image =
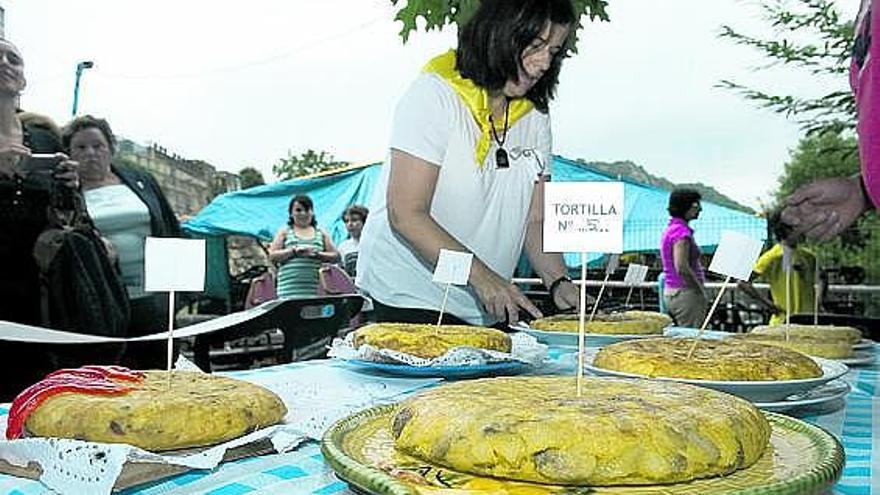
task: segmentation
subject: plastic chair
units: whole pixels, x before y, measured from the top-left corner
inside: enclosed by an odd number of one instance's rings
[[[195,364],[208,373],[211,369],[210,349],[212,344],[254,335],[276,328],[280,329],[284,335],[283,353],[280,360],[284,363],[292,361],[296,350],[339,335],[341,329],[348,329],[351,318],[361,311],[365,298],[356,294],[327,296],[283,300],[265,314],[251,320],[207,334],[196,336],[193,352]]]

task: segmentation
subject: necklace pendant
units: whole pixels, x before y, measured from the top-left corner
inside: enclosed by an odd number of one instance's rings
[[[496,163],[496,168],[509,168],[509,161],[507,151],[503,148],[498,148],[495,153]]]

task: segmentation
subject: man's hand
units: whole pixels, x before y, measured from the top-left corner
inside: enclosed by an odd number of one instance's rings
[[[541,318],[543,315],[537,307],[513,284],[504,280],[496,274],[490,273],[485,279],[478,283],[472,284],[480,300],[488,313],[500,321],[505,321],[511,324],[520,320],[519,313],[521,308],[535,318]]]
[[[0,143],[0,176],[4,177],[8,177],[13,175],[17,166],[23,158],[29,157],[31,153],[29,149],[21,143],[5,141]]]
[[[805,235],[811,238],[822,240],[831,239],[853,224],[856,220],[869,206],[862,192],[860,178],[854,177],[826,179],[814,182],[800,188],[786,200],[781,216],[782,220],[793,228],[792,236]]]

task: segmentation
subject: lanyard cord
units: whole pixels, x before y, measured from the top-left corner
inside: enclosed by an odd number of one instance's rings
[[[498,144],[499,148],[503,146],[506,140],[508,129],[509,115],[510,103],[509,99],[505,96],[505,115],[503,133],[501,139],[499,139],[497,134],[496,129],[493,118],[491,114],[489,115],[489,119],[491,126],[492,134],[495,141]]]

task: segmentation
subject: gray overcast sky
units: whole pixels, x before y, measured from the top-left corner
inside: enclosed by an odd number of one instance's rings
[[[6,11],[6,35],[23,50],[29,84],[23,97],[23,107],[50,115],[62,124],[69,119],[76,62],[93,59],[96,66],[83,75],[79,112],[107,117],[117,133],[143,143],[155,142],[187,158],[201,158],[224,170],[236,172],[245,166],[256,166],[271,181],[271,164],[289,151],[328,150],[339,159],[357,162],[384,160],[394,103],[428,58],[455,45],[454,30],[415,34],[403,46],[389,0],[252,0],[240,3],[198,0],[0,0]],[[778,175],[801,134],[795,124],[713,86],[723,78],[759,84],[764,88],[812,93],[846,85],[845,80],[816,80],[778,70],[754,71],[763,61],[753,52],[717,38],[720,25],[726,23],[751,33],[766,32],[754,2],[735,0],[610,0],[611,23],[591,23],[580,33],[579,54],[565,62],[557,97],[552,106],[555,152],[566,157],[608,161],[629,159],[674,182],[703,182],[752,207],[774,190]],[[858,0],[838,0],[844,15],[854,16]]]

